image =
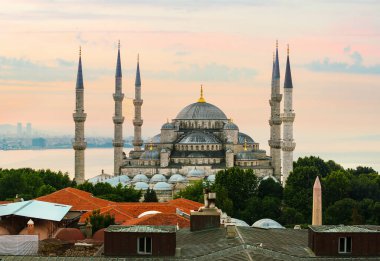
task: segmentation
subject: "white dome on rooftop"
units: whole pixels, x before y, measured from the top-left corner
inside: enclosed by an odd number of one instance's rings
[[[284,227],[282,225],[275,221],[274,220],[265,218],[266,219],[261,219],[255,222],[252,226],[252,227],[263,228],[271,228],[280,229],[284,229]]]
[[[165,182],[159,182],[155,184],[153,188],[153,190],[159,190],[163,191],[170,190],[172,189],[170,184],[169,184]]]
[[[164,182],[168,181],[167,180],[166,177],[162,174],[155,174],[150,180],[151,183]]]
[[[150,211],[146,211],[140,214],[140,216],[139,214],[137,218],[140,218],[147,215],[157,214],[162,213],[162,212],[154,210],[148,210]]]
[[[148,177],[143,174],[139,173],[141,174],[139,174],[133,177],[132,181],[135,182],[147,182],[149,181]]]
[[[147,183],[143,182],[137,182],[134,184],[134,188],[137,190],[146,190],[150,187],[149,186]]]
[[[186,178],[183,176],[179,174],[175,174],[170,177],[168,182],[171,183],[173,183],[186,182]]]
[[[189,171],[187,176],[190,177],[203,177],[205,173],[204,170],[200,169],[197,169],[195,166],[195,168]]]

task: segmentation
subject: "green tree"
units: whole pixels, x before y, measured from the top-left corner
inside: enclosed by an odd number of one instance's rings
[[[77,189],[85,191],[91,193],[93,193],[94,189],[94,185],[91,183],[86,181],[86,182],[83,183],[76,186]]]
[[[301,224],[305,223],[305,220],[302,214],[295,209],[290,207],[284,207],[282,210],[281,216],[279,220],[280,220],[280,223],[285,225],[292,226],[296,225],[297,224]]]
[[[348,197],[349,194],[351,190],[351,183],[352,175],[342,170],[337,170],[339,171],[334,171],[332,172],[326,177],[322,180],[323,188],[323,201],[326,207],[330,206],[332,204],[337,201],[342,199]]]
[[[282,199],[283,195],[283,189],[282,185],[271,178],[267,178],[269,179],[261,180],[258,187],[258,196],[261,198],[268,197],[266,196],[274,197],[280,199]]]
[[[204,189],[203,182],[202,180],[197,180],[199,181],[196,181],[192,184],[188,186],[184,189],[177,193],[174,197],[175,198],[185,198],[194,201],[202,203],[204,202],[203,189]]]
[[[357,202],[355,200],[348,198],[346,198],[341,200],[337,201],[332,205],[327,208],[325,215],[326,224],[335,225],[341,224],[348,225],[356,224],[359,219],[359,213],[357,212],[358,208]]]
[[[102,195],[113,194],[114,189],[113,188],[109,183],[97,183],[94,185],[93,194],[94,196],[98,196]]]
[[[288,177],[286,185],[284,189],[284,201],[286,206],[294,209],[302,214],[306,222],[311,222],[312,200],[312,189],[316,178],[319,173],[318,169],[314,166],[308,167],[302,166],[304,167],[296,167],[293,171]]]
[[[56,189],[50,185],[49,184],[45,184],[38,188],[37,193],[37,197],[40,197],[45,195],[50,194],[56,191]]]
[[[336,166],[335,165],[331,163],[329,164],[327,163],[322,159],[318,157],[313,156],[309,156],[309,157],[300,158],[295,162],[293,164],[294,169],[300,167],[314,167],[317,169],[318,175],[322,177],[326,177],[331,171],[330,167],[333,165],[335,169]]]
[[[145,194],[144,197],[144,202],[158,202],[158,199],[156,193],[153,189],[148,188],[148,189]]]
[[[105,214],[101,214],[100,211],[101,210],[94,210],[88,218],[87,218],[85,223],[87,226],[88,222],[90,222],[92,226],[92,233],[94,233],[100,229],[105,228],[106,228],[111,225],[113,225],[115,224],[115,220],[114,216],[110,215],[109,213]]]

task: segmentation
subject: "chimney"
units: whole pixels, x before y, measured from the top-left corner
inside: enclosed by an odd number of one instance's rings
[[[216,194],[211,192],[205,188],[204,195],[205,206],[198,209],[198,211],[191,211],[190,216],[190,231],[197,231],[206,229],[219,228],[220,226],[221,215],[221,211],[215,206]]]
[[[27,223],[27,234],[30,235],[34,235],[34,223],[32,219],[30,219]]]
[[[92,238],[92,225],[89,221],[86,225],[85,232],[86,238]]]

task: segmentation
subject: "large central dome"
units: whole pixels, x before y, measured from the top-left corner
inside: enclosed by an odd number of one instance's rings
[[[198,102],[191,104],[182,109],[178,115],[177,115],[176,119],[185,120],[227,120],[227,118],[223,111],[221,110],[217,107],[209,103],[205,102]]]

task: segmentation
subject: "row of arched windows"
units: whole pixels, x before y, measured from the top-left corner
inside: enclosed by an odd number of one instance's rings
[[[190,145],[184,144],[186,145],[181,144],[177,144],[176,147],[177,150],[186,151],[217,151],[222,150],[222,145],[218,144],[196,145]]]

